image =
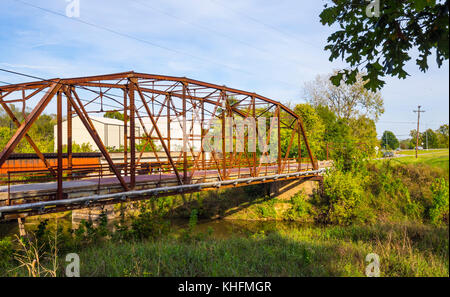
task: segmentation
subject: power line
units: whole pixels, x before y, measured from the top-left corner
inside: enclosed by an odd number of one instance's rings
[[[138,0],[131,0],[131,1],[151,9],[169,17],[177,20],[184,23],[200,29],[213,34],[224,37],[233,41],[238,42],[263,53],[273,56],[275,54],[265,49],[260,48],[251,43],[238,39],[237,39],[232,36],[202,25],[186,20],[175,15],[167,12],[163,10],[148,4],[149,3],[144,3]],[[288,59],[297,63],[301,61],[290,57],[288,57],[277,55],[281,60]]]
[[[301,39],[296,35],[285,31],[278,28],[272,25],[262,21],[252,16],[248,15],[229,6],[225,5],[221,2],[216,0],[209,0],[231,11],[236,14],[249,19],[252,21],[272,30],[277,32],[290,38],[296,39],[298,42],[307,44],[315,48],[320,48],[315,45],[311,43]],[[322,47],[321,50],[323,50]]]
[[[80,18],[69,18],[64,14],[45,8],[20,0],[13,0],[20,3],[43,11],[48,13],[62,17],[80,23],[102,30],[106,31],[119,36],[127,38],[158,48],[178,54],[185,55],[198,60],[202,60],[211,63],[221,66],[225,67],[231,70],[241,72],[251,76],[259,74],[254,73],[222,63],[216,61],[208,58],[199,56],[161,45],[150,41],[135,37],[126,33],[123,33],[107,27],[90,22],[83,20]],[[270,78],[272,79],[288,85],[295,86],[294,84],[284,81],[279,80],[274,78]]]
[[[10,70],[6,69],[0,68],[0,72],[1,71],[8,73],[26,77],[36,79],[40,81],[55,83],[67,86],[72,86],[72,85],[60,82],[57,82],[53,80],[46,79],[32,75],[27,74]],[[99,92],[95,91],[83,86],[73,86],[76,88],[83,89],[87,91],[89,91],[98,95],[102,95]],[[110,95],[114,95],[113,94],[109,94],[107,95],[103,93],[102,96],[109,98]],[[107,106],[116,108],[118,107],[114,106],[103,103],[104,106]],[[12,83],[4,82],[2,82],[8,85],[12,85]],[[92,102],[95,104],[100,105],[102,104],[100,103]],[[87,102],[89,101],[87,100],[81,100]],[[110,98],[110,99],[115,100],[111,98]],[[121,95],[120,98],[122,98]]]
[[[111,105],[110,105],[106,103],[103,103],[103,106],[109,107],[117,109],[119,107]],[[5,81],[0,81],[1,82],[7,85],[13,85],[13,83],[3,82]],[[80,101],[86,102],[90,102],[90,100],[88,100],[80,98]],[[101,105],[101,103],[95,102],[96,101],[92,102],[92,104]],[[65,85],[62,83],[61,83],[61,84]],[[2,70],[1,68],[0,71]]]

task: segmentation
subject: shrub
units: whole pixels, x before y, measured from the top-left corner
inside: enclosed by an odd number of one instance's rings
[[[0,267],[5,266],[11,259],[13,255],[13,246],[12,241],[10,237],[5,237],[1,239],[0,240]]]
[[[132,219],[131,228],[131,234],[134,238],[138,239],[157,238],[163,235],[168,233],[170,229],[170,224],[164,220],[162,215],[152,213],[148,203],[144,202],[141,202],[140,212],[138,216]]]
[[[272,199],[261,203],[256,207],[256,211],[260,217],[265,218],[269,218],[274,219],[277,217],[277,213],[275,207],[276,199]]]
[[[374,215],[368,204],[369,200],[364,188],[364,176],[360,175],[356,175],[351,171],[346,172],[339,170],[334,170],[324,177],[323,192],[319,200],[319,204],[325,213],[325,220],[331,223],[346,225],[354,223],[369,222],[374,219]]]
[[[295,195],[291,197],[291,207],[287,210],[286,211],[284,215],[286,219],[291,220],[308,220],[314,212],[311,204],[307,201],[307,197],[301,192],[300,192]]]
[[[431,186],[431,190],[433,194],[433,198],[432,205],[429,211],[429,215],[432,223],[436,225],[440,225],[444,222],[448,225],[449,211],[449,183],[445,179],[441,178],[435,181]]]

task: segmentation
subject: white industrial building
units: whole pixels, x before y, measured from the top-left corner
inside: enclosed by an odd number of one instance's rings
[[[100,117],[91,117],[90,118],[104,145],[107,147],[118,149],[124,145],[124,122],[116,119]],[[98,151],[98,147],[93,139],[78,116],[72,117],[72,142],[80,145],[86,143],[91,145],[93,149]],[[170,147],[171,151],[181,151],[183,147],[183,135],[182,122],[175,117],[170,121]],[[201,130],[201,124],[195,121],[192,130],[194,136],[193,140],[187,140],[196,152],[201,151],[201,142],[200,138]],[[156,123],[163,138],[167,138],[167,117],[160,117]],[[139,120],[135,121],[136,128],[135,137],[141,137],[145,135],[144,130]],[[67,120],[62,121],[62,129],[63,133],[62,144],[67,146]],[[153,125],[149,118],[145,118],[143,121],[146,131],[151,132]],[[57,150],[57,127],[55,124],[54,129],[54,149]],[[187,120],[186,127],[186,131],[190,134],[192,123]],[[159,140],[153,140],[158,149],[162,151],[162,147]],[[152,137],[157,137],[156,131],[152,131]],[[128,124],[128,136],[130,129]]]

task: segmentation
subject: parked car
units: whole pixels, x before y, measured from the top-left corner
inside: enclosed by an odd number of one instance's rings
[[[384,152],[383,155],[384,158],[389,158],[394,157],[394,153],[390,151],[386,151],[388,152]]]

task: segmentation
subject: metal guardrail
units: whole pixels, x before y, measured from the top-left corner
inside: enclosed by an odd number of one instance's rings
[[[98,202],[104,200],[111,200],[126,201],[127,197],[134,197],[146,195],[152,196],[164,193],[181,193],[194,190],[200,190],[204,188],[218,188],[227,185],[235,185],[260,181],[270,180],[274,180],[292,177],[298,177],[308,175],[316,175],[325,172],[326,168],[316,170],[266,176],[257,177],[226,180],[214,182],[193,184],[181,185],[132,191],[108,194],[88,196],[84,197],[59,200],[47,201],[0,207],[0,219],[4,214],[11,213],[15,213],[28,210],[39,210],[44,212],[46,208],[61,206],[75,205],[84,204],[86,207],[93,202]]]

